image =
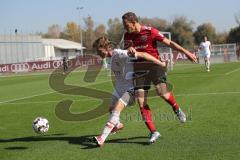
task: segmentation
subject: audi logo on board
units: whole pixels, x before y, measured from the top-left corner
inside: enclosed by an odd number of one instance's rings
[[[12,72],[19,72],[28,71],[29,69],[29,64],[27,63],[20,63],[16,64],[11,64],[11,68],[10,66]]]

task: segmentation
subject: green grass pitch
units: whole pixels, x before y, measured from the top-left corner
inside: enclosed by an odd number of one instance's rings
[[[218,64],[212,65],[211,72],[207,73],[202,65],[187,64],[183,65],[176,65],[173,71],[169,72],[168,81],[175,86],[173,90],[176,99],[179,104],[188,117],[188,122],[184,124],[180,124],[176,119],[169,105],[160,98],[152,96],[149,99],[149,104],[153,111],[156,127],[163,136],[155,143],[148,146],[148,131],[141,119],[139,113],[138,105],[125,109],[121,115],[122,121],[125,127],[122,131],[108,138],[103,148],[96,148],[94,143],[89,141],[91,137],[100,133],[108,118],[108,113],[98,118],[83,122],[75,121],[65,121],[58,118],[55,113],[55,107],[58,102],[65,99],[74,100],[71,109],[71,113],[76,113],[85,112],[95,108],[102,100],[85,97],[80,95],[65,95],[54,91],[49,85],[49,74],[32,74],[20,75],[0,76],[0,160],[52,160],[67,159],[71,160],[80,159],[104,159],[108,160],[127,159],[137,160],[141,159],[178,160],[240,160],[240,63],[230,63],[228,64]],[[73,72],[66,78],[65,83],[77,86],[83,86],[111,93],[112,85],[107,71],[102,71],[98,77],[95,83],[88,83],[83,81],[84,72]],[[50,123],[50,129],[46,134],[42,135],[35,134],[30,123],[38,116],[42,116],[47,118]]]

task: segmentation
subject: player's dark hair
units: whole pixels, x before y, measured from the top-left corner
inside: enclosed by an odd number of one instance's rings
[[[122,17],[122,20],[126,20],[130,22],[138,22],[138,18],[135,13],[131,12],[129,12],[125,13]]]

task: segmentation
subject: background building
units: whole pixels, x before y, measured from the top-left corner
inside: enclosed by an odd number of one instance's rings
[[[35,35],[20,35],[17,34],[13,35],[0,35],[0,64],[18,63],[25,62],[35,61],[52,60],[60,59],[65,56],[69,58],[75,57],[81,53],[80,51],[85,48],[79,43],[61,39],[42,39],[41,36]]]

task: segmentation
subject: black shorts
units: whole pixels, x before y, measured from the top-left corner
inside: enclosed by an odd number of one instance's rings
[[[166,69],[158,65],[151,63],[142,63],[141,61],[141,67],[136,67],[136,65],[138,65],[139,62],[135,62],[136,64],[135,66],[134,64],[134,73],[135,71],[134,80],[134,88],[135,90],[140,89],[149,90],[151,86],[151,82],[152,83],[155,85],[162,83],[167,83],[167,74]]]

